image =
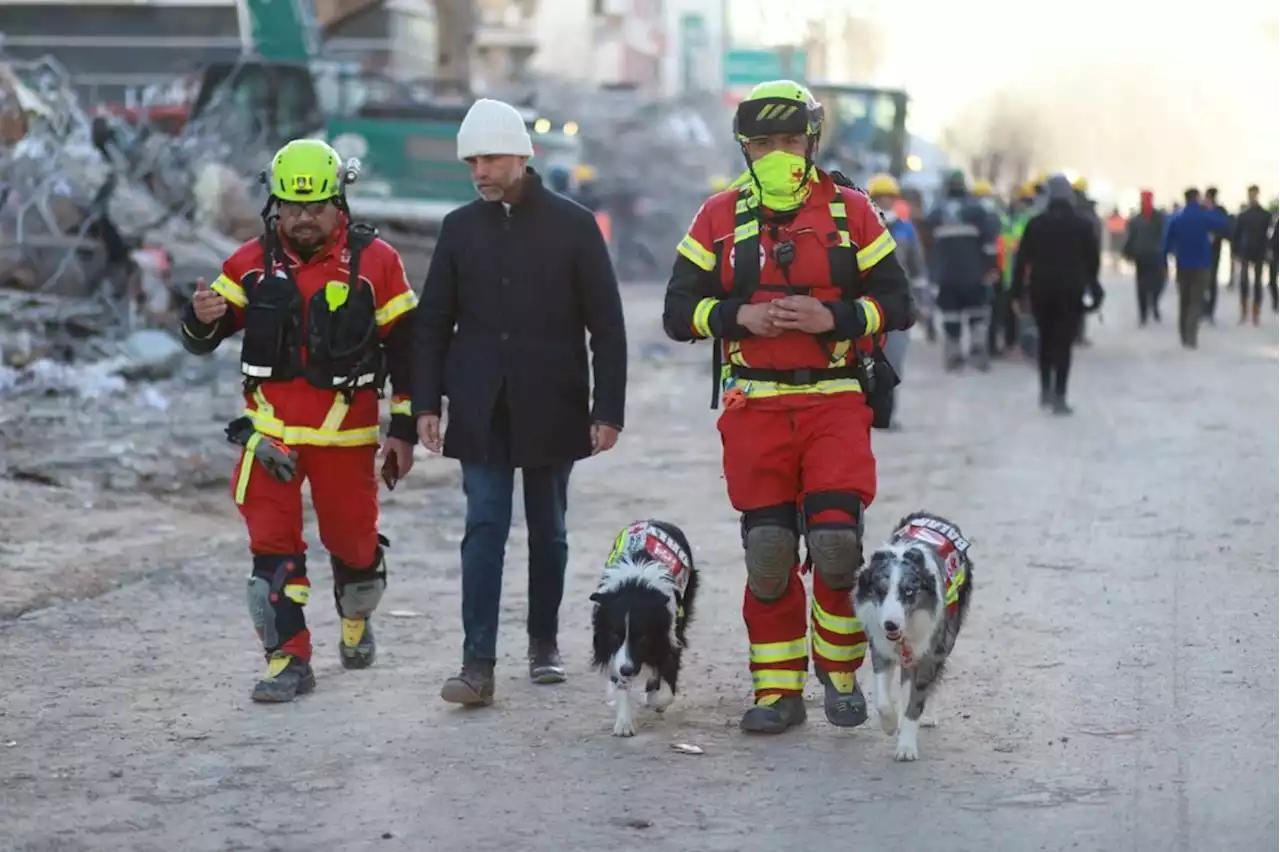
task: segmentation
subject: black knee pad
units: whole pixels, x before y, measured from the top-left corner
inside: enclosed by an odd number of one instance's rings
[[[796,507],[788,503],[747,511],[742,514],[742,534],[750,592],[758,599],[765,602],[779,599],[785,594],[790,576],[798,559],[798,544],[799,538]]]
[[[852,589],[862,561],[863,507],[860,497],[850,492],[813,492],[806,496],[803,502],[808,557],[815,571],[829,588],[836,590]],[[824,511],[842,511],[848,519],[815,523],[811,518]]]
[[[300,554],[285,555],[254,555],[253,570],[248,582],[247,597],[251,617],[267,651],[275,651],[307,628],[303,608],[309,600],[309,585],[292,582],[307,577],[305,556]]]
[[[367,618],[377,609],[386,587],[386,566],[384,550],[390,544],[384,536],[379,535],[379,545],[372,565],[362,569],[351,566],[331,555],[331,566],[333,571],[335,604],[339,615],[344,618]]]

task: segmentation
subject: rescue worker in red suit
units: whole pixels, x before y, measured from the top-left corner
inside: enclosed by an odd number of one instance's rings
[[[664,329],[676,341],[717,340],[717,395],[725,408],[719,421],[729,502],[740,512],[747,574],[743,611],[748,635],[755,702],[740,721],[743,731],[777,734],[804,721],[809,636],[816,672],[825,689],[824,709],[831,724],[855,728],[867,719],[866,702],[854,676],[865,655],[866,639],[849,596],[862,560],[863,512],[876,496],[876,468],[870,440],[873,415],[862,390],[868,376],[858,348],[888,331],[909,329],[915,319],[909,284],[879,213],[865,193],[813,165],[824,121],[823,109],[806,88],[789,80],[759,84],[737,108],[734,130],[749,169],[730,189],[712,196],[703,205],[681,243],[665,297]],[[813,601],[807,608],[798,550],[802,537],[813,574]]]
[[[248,586],[248,607],[267,656],[267,672],[251,693],[256,702],[285,702],[313,689],[312,646],[303,611],[310,593],[301,501],[302,480],[309,480],[321,540],[330,555],[336,605],[341,619],[340,660],[348,670],[372,665],[376,650],[370,618],[386,589],[385,539],[378,534],[378,495],[375,462],[379,439],[379,401],[388,375],[394,392],[383,473],[389,485],[410,471],[415,432],[409,409],[410,317],[417,303],[399,255],[369,227],[351,223],[343,186],[355,179],[358,163],[342,164],[334,149],[319,140],[293,140],[277,152],[263,178],[272,193],[264,210],[265,234],[242,245],[225,263],[210,290],[201,286],[184,316],[181,333],[188,351],[206,355],[236,331],[244,331],[241,356],[247,410],[227,428],[228,439],[245,447],[232,479],[232,493],[247,525],[253,559]]]

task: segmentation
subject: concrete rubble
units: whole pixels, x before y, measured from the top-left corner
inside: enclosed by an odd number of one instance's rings
[[[107,115],[91,116],[77,101],[60,66],[50,58],[34,63],[0,64],[0,133],[6,144],[0,152],[0,361],[8,370],[24,370],[45,357],[66,363],[137,354],[137,347],[123,342],[142,329],[174,328],[176,312],[200,278],[215,274],[223,258],[261,226],[249,178],[223,160],[232,148],[195,123],[175,137],[128,125]],[[32,386],[29,375],[26,381],[7,380],[8,388]]]
[[[55,485],[84,483],[109,489],[165,491],[225,482],[235,456],[220,427],[241,410],[239,374],[231,352],[204,361],[186,357],[177,335],[178,312],[199,279],[215,276],[223,258],[261,229],[260,202],[253,197],[250,165],[259,154],[215,119],[191,123],[176,137],[104,116],[91,116],[75,99],[64,72],[52,59],[36,62],[0,64],[0,297],[0,476]]]

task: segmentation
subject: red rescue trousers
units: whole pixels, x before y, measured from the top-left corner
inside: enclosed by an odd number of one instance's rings
[[[231,489],[248,529],[251,552],[256,555],[302,555],[305,551],[302,497],[303,480],[309,481],[321,542],[330,555],[349,566],[359,569],[373,565],[378,549],[377,529],[379,509],[377,479],[375,469],[377,445],[342,447],[304,445],[292,447],[298,452],[298,471],[290,483],[281,483],[248,458],[248,483],[241,487],[242,474],[246,461],[243,455],[232,476]]]
[[[778,408],[752,405],[724,412],[719,420],[726,485],[731,503],[739,512],[792,503],[800,509],[805,495],[822,492],[839,492],[857,495],[865,508],[871,504],[876,494],[876,465],[870,438],[872,415],[861,394],[844,393],[827,397],[806,397],[814,403],[806,407]],[[772,695],[798,694],[803,691],[809,659],[805,636],[810,636],[815,665],[829,674],[843,692],[852,688],[854,674],[865,656],[866,638],[853,609],[850,590],[832,590],[814,573],[812,606],[808,607],[798,565],[782,598],[768,603],[761,602],[747,589],[744,593],[743,615],[751,648],[751,669],[757,702]],[[826,510],[807,520],[811,522],[835,522],[852,520],[840,510]]]

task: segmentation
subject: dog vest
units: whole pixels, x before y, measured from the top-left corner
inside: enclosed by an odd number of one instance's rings
[[[666,532],[648,521],[639,521],[621,531],[615,541],[614,547],[606,563],[606,571],[612,568],[623,556],[644,552],[655,561],[663,565],[671,579],[678,599],[682,599],[692,572],[692,560],[685,548]]]
[[[928,545],[938,553],[944,564],[944,584],[946,605],[949,614],[958,606],[959,590],[965,581],[965,566],[970,543],[953,524],[934,518],[916,518],[906,524],[893,535],[895,539],[913,540]]]

